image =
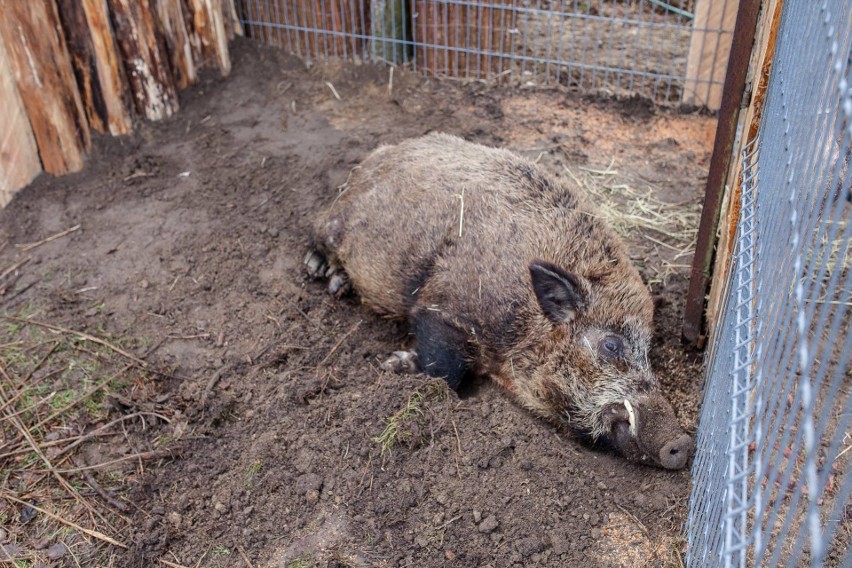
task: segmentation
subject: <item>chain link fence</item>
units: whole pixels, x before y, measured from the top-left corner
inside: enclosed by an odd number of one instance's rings
[[[334,58],[408,65],[426,75],[506,82],[527,86],[560,84],[588,93],[623,96],[642,96],[660,103],[690,103],[718,108],[738,2],[737,0],[262,0],[239,0],[237,5],[240,18],[248,34],[309,60]]]
[[[852,566],[852,507],[849,462],[852,457],[852,387],[850,319],[852,288],[849,248],[852,234],[849,160],[852,152],[852,0],[784,2],[777,44],[758,135],[742,155],[741,210],[726,300],[711,346],[693,470],[693,488],[687,526],[688,566]]]

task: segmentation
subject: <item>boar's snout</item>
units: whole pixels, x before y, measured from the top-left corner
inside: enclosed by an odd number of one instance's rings
[[[684,467],[693,449],[694,445],[692,438],[686,434],[685,434],[663,446],[659,454],[660,463],[664,468],[676,470]]]
[[[612,439],[615,446],[628,460],[643,463],[650,462],[667,469],[677,470],[685,467],[694,447],[693,439],[682,430],[669,403],[662,396],[646,396],[632,402],[625,400],[623,404],[613,408],[613,420]]]

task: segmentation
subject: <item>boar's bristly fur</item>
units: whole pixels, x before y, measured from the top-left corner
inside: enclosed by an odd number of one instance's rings
[[[379,313],[408,319],[414,334],[416,368],[433,376],[443,376],[456,389],[468,372],[492,377],[532,411],[594,441],[607,441],[630,460],[647,461],[672,469],[684,467],[693,443],[681,430],[668,403],[661,396],[648,359],[652,328],[653,306],[651,297],[620,241],[575,186],[547,174],[535,164],[505,150],[483,147],[446,134],[432,134],[396,145],[379,147],[354,169],[338,197],[316,220],[312,237],[315,250],[306,261],[312,274],[330,276],[330,291],[341,295],[351,284],[365,303]]]

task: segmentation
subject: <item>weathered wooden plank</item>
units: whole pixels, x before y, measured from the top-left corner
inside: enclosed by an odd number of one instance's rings
[[[193,27],[201,46],[201,53],[205,60],[215,59],[221,72],[225,76],[230,75],[231,65],[227,33],[225,29],[222,0],[188,0],[188,4],[192,11],[193,17]]]
[[[90,126],[101,133],[109,132],[114,135],[126,134],[132,130],[129,87],[126,82],[108,15],[106,0],[58,0],[59,15],[66,35],[69,52],[83,103]]]
[[[244,32],[238,16],[235,0],[223,0],[222,6],[226,33],[229,40],[233,40],[237,36],[243,36]]]
[[[121,53],[137,111],[150,120],[158,120],[172,116],[180,108],[164,38],[158,25],[149,0],[107,0]]]
[[[57,175],[80,170],[91,143],[89,127],[75,78],[54,0],[0,0],[0,34],[5,42],[9,63],[36,140],[44,170]]]
[[[31,182],[42,170],[35,138],[19,93],[2,39],[0,39],[0,104],[4,110],[0,115],[0,207],[4,207],[16,192]]]
[[[682,99],[684,103],[707,106],[710,110],[718,110],[721,104],[722,92],[739,4],[739,0],[697,0],[696,4],[687,65],[686,80]]]
[[[180,89],[184,89],[197,82],[197,70],[190,34],[187,28],[183,2],[179,0],[154,0],[161,26],[164,32],[165,40],[176,85]]]

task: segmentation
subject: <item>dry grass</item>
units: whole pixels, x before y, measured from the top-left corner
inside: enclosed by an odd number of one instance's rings
[[[655,197],[660,191],[647,182],[635,179],[614,170],[611,163],[606,169],[600,170],[585,168],[564,168],[566,172],[586,193],[597,208],[601,217],[621,236],[648,249],[656,251],[660,258],[660,263],[652,263],[655,274],[649,275],[648,284],[665,284],[669,277],[689,269],[689,263],[694,252],[701,207],[699,203],[677,204],[662,201]]]
[[[424,415],[424,410],[430,401],[443,400],[447,398],[448,390],[444,379],[436,379],[428,382],[413,392],[401,409],[385,420],[385,429],[379,434],[371,439],[380,446],[380,455],[384,456],[392,451],[393,447],[399,442],[410,443],[416,443],[425,430],[420,422]]]
[[[114,566],[117,547],[122,547],[132,505],[126,497],[131,480],[140,473],[145,456],[134,450],[142,423],[148,427],[169,422],[161,407],[149,402],[155,398],[151,375],[121,341],[107,338],[105,333],[82,333],[45,323],[39,310],[30,307],[14,314],[0,314],[0,485],[0,560],[21,568],[58,562],[71,566]],[[168,440],[158,439],[151,442],[154,448],[162,447]],[[106,461],[115,461],[114,465],[104,467]]]

